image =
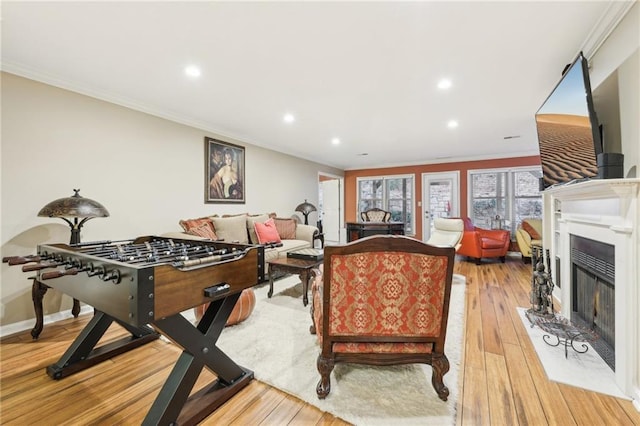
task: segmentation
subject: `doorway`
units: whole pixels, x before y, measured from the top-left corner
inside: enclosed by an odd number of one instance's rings
[[[452,171],[450,172],[428,173],[422,173],[422,186],[423,190],[422,199],[424,213],[422,226],[423,232],[423,241],[427,241],[430,237],[434,219],[440,217],[459,217],[459,211],[460,202],[459,193],[459,171]]]
[[[319,176],[319,218],[322,222],[322,230],[324,234],[325,244],[337,244],[341,241],[340,237],[343,226],[343,214],[342,210],[343,202],[343,178],[336,176],[326,175],[321,173]]]

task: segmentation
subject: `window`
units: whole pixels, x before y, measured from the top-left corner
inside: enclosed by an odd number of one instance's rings
[[[533,217],[542,218],[542,197],[539,191],[539,179],[542,175],[540,168],[536,167],[526,167],[528,168],[484,170],[477,170],[469,171],[469,193],[470,203],[469,210],[471,219],[476,226],[489,229],[500,228],[510,230],[513,237],[517,227],[523,219]]]
[[[405,222],[405,234],[414,235],[414,216],[413,212],[414,188],[414,179],[413,175],[404,175],[402,176],[388,176],[369,178],[358,178],[357,182],[358,188],[358,213],[373,208],[379,208],[391,212],[391,221],[401,222]]]

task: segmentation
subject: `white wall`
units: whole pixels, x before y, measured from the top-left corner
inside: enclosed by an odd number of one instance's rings
[[[618,90],[617,97],[619,102],[620,118],[620,141],[611,141],[611,146],[619,146],[624,156],[624,177],[638,177],[637,169],[640,165],[640,129],[640,76],[640,4],[636,2],[611,34],[590,60],[590,77],[593,91],[596,92],[598,87],[605,82],[610,75],[617,72]],[[596,111],[599,115],[606,116],[606,112]]]
[[[283,217],[292,216],[294,207],[306,199],[317,205],[319,172],[342,176],[341,170],[304,160],[237,141],[221,138],[211,132],[190,127],[89,97],[2,72],[1,221],[1,256],[33,254],[39,242],[68,242],[71,230],[62,220],[36,217],[38,212],[48,201],[73,195],[72,189],[81,188],[80,194],[103,204],[112,215],[108,218],[90,220],[82,230],[82,241],[128,238],[180,230],[178,220],[212,214],[276,212]],[[246,147],[245,204],[204,204],[204,139],[205,135]],[[28,273],[22,273],[20,268],[2,264],[0,324],[5,325],[34,317]],[[45,297],[45,315],[70,308],[71,300],[50,290]],[[309,221],[315,224],[316,217],[312,214]]]

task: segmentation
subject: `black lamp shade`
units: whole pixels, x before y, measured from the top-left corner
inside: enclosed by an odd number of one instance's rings
[[[106,208],[98,202],[79,195],[79,189],[74,189],[74,195],[70,197],[62,198],[53,201],[44,206],[38,213],[38,217],[56,217],[65,220],[71,228],[71,244],[76,244],[80,243],[80,230],[82,226],[87,220],[98,217],[107,217],[110,215]],[[68,218],[74,219],[70,221]]]
[[[316,207],[305,199],[304,203],[299,204],[294,211],[302,213],[305,219],[305,225],[308,225],[308,215],[312,212],[317,211]]]

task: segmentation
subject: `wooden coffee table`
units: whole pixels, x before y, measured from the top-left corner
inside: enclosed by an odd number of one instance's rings
[[[313,277],[312,270],[322,264],[324,260],[310,260],[284,257],[271,260],[268,261],[269,267],[269,285],[268,298],[271,298],[273,294],[273,286],[274,278],[277,272],[288,274],[295,274],[299,276],[303,286],[303,305],[308,306],[308,294],[309,282]]]

